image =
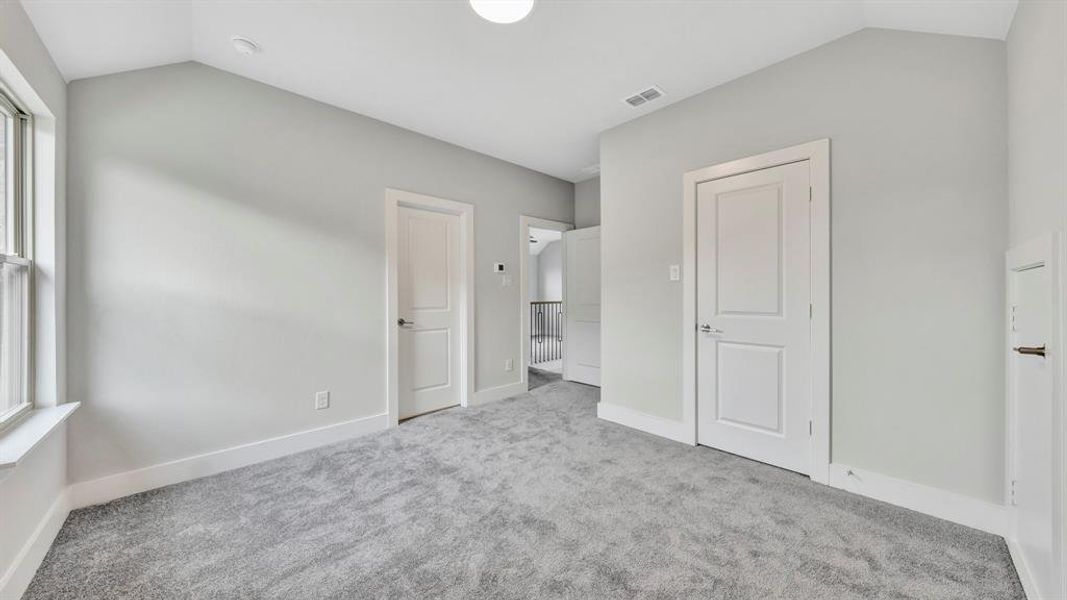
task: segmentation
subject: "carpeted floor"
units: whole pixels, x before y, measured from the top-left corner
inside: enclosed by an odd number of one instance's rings
[[[200,599],[513,598],[925,599],[996,600],[1024,598],[1002,539],[813,483],[804,477],[706,448],[689,447],[595,419],[596,389],[558,381],[516,398],[471,409],[451,409],[409,421],[395,430],[72,512],[27,593],[25,599],[178,598]]]
[[[532,390],[561,380],[563,375],[550,371],[544,370],[533,367],[528,367],[528,374],[529,389]]]

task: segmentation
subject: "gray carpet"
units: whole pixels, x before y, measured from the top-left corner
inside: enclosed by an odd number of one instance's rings
[[[531,390],[556,382],[561,381],[562,377],[561,374],[546,370],[539,369],[534,367],[528,367],[528,387]]]
[[[688,447],[595,419],[596,389],[558,381],[516,398],[471,409],[451,409],[412,420],[391,431],[76,511],[69,517],[26,595],[27,600],[122,598],[330,599],[335,598],[614,598],[828,599],[832,598],[1007,599],[1024,598],[1002,539],[816,484],[801,476],[705,448]]]

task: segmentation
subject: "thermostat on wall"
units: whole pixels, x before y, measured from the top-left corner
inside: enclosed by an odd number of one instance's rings
[[[496,273],[504,273],[506,272],[504,263],[493,263],[493,272]]]

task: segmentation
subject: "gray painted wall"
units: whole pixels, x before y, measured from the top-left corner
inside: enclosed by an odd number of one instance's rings
[[[1022,0],[1019,5],[1007,40],[1009,143],[1008,195],[1010,203],[1011,243],[1015,245],[1057,229],[1067,231],[1067,3],[1035,0]]]
[[[600,215],[601,195],[600,176],[575,184],[575,228],[582,228],[600,225],[601,221]]]
[[[504,288],[490,270],[494,261],[517,265],[519,248],[515,238],[520,214],[564,221],[573,219],[573,184],[192,62],[74,82],[70,86],[70,389],[84,406],[71,424],[71,480],[81,481],[218,449],[385,412],[384,192],[391,187],[475,204],[477,390],[519,381],[519,372],[504,372],[505,358],[519,359],[519,284]],[[315,391],[331,390],[331,408],[312,410]]]
[[[562,301],[563,281],[562,259],[563,249],[563,240],[559,240],[548,243],[538,256],[538,285],[539,301]]]
[[[527,295],[529,301],[535,301],[540,300],[540,288],[539,283],[540,279],[539,262],[539,256],[531,253],[528,257],[527,270]]]
[[[672,419],[681,419],[681,286],[668,280],[668,265],[681,263],[682,176],[687,171],[820,138],[832,138],[833,461],[993,501],[1001,500],[1003,467],[1003,365],[1001,322],[1003,307],[1003,255],[1006,245],[1005,44],[997,41],[883,30],[864,30],[608,131],[601,138],[601,193],[612,200],[602,205],[603,367],[602,401]]]

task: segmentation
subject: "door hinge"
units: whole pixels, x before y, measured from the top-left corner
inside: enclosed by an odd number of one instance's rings
[[[813,436],[813,421],[811,420],[809,420],[809,436]]]
[[[813,196],[813,189],[810,185],[809,187],[809,202],[812,202]]]
[[[1017,305],[1011,305],[1010,326],[1010,330],[1013,332],[1017,331],[1016,326],[1016,313]]]
[[[1017,481],[1015,480],[1010,481],[1009,498],[1010,505],[1016,505],[1016,489]]]
[[[809,319],[813,319],[813,304],[809,303]]]

